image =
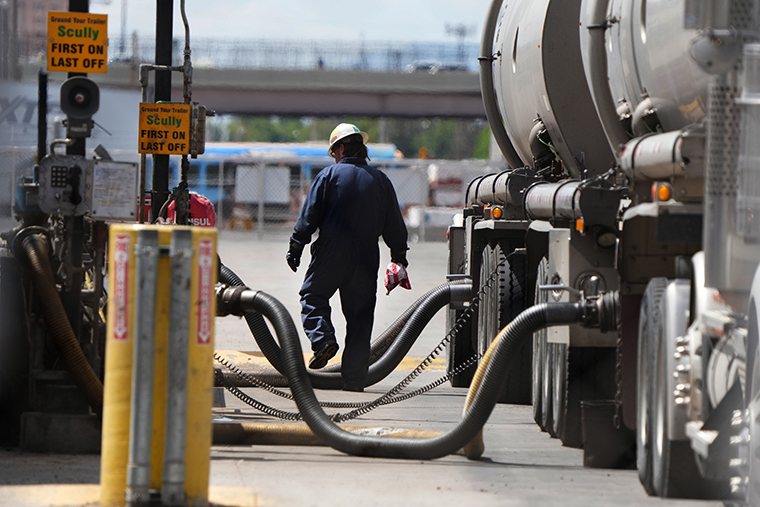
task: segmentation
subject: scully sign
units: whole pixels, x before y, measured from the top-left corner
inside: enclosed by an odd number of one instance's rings
[[[189,153],[189,143],[190,105],[186,104],[158,103],[140,103],[139,126],[139,153],[173,155],[184,155]]]
[[[56,12],[50,11],[48,15],[48,43],[47,47],[48,61],[47,70],[51,72],[57,71],[68,72],[95,73],[107,73],[107,15],[86,13],[68,12]]]

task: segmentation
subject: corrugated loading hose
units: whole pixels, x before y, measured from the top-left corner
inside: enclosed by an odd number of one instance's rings
[[[254,312],[248,312],[244,316],[250,330],[265,356],[275,367],[282,374],[282,367],[281,354],[262,316]],[[372,364],[383,355],[411,316],[415,308],[431,294],[432,290],[419,298],[408,308],[376,339],[371,343],[369,363]],[[245,286],[243,280],[227,266],[221,264],[219,282],[231,286]],[[340,363],[329,365],[322,369],[323,372],[331,372],[340,371]]]
[[[279,445],[302,446],[315,446],[326,445],[304,424],[274,424],[239,422],[214,422],[213,426],[213,445]],[[349,432],[372,433],[387,438],[391,436],[398,438],[427,438],[439,435],[440,432],[416,430],[397,430],[386,428],[350,426],[346,425],[340,427]]]
[[[452,291],[461,290],[469,292],[469,284],[462,282],[452,282],[443,284],[430,290],[416,301],[383,335],[375,341],[374,353],[375,359],[369,369],[366,386],[372,385],[382,380],[395,369],[437,311],[451,302]],[[262,353],[278,371],[287,377],[281,349],[272,336],[260,311],[246,312],[245,317]],[[342,390],[341,371],[321,371],[317,372],[311,371],[307,373],[314,388]],[[224,265],[221,271],[220,281],[234,286],[243,285],[242,280]]]
[[[491,358],[484,367],[482,378],[462,419],[453,429],[437,437],[419,440],[358,435],[347,432],[332,422],[320,407],[315,395],[303,360],[302,351],[295,326],[285,307],[273,297],[261,292],[249,291],[250,295],[244,297],[246,310],[256,311],[268,318],[281,342],[284,364],[293,396],[304,420],[318,438],[335,449],[351,455],[411,459],[434,459],[456,452],[471,442],[485,424],[499,397],[506,375],[522,342],[531,339],[534,332],[549,325],[561,325],[581,322],[583,314],[582,305],[577,303],[546,303],[534,306],[520,314],[502,332],[494,343]]]
[[[43,311],[43,316],[49,332],[74,382],[83,393],[93,411],[100,415],[102,411],[103,397],[103,384],[97,376],[83,353],[78,340],[70,324],[56,287],[55,279],[49,259],[49,250],[47,240],[41,234],[32,234],[23,239],[22,246],[27,258],[33,285]]]

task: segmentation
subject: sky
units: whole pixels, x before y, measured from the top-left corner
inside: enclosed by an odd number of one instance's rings
[[[351,3],[322,0],[186,0],[186,12],[190,26],[191,44],[193,37],[244,39],[259,38],[304,40],[454,42],[456,38],[446,33],[446,24],[463,25],[473,30],[467,42],[479,42],[480,32],[490,0],[355,0]],[[122,2],[127,2],[127,35],[136,30],[141,37],[154,37],[156,0],[90,0],[90,12],[109,14],[109,37],[113,40],[120,38]],[[174,0],[174,37],[183,36],[184,32],[180,11],[180,0]]]

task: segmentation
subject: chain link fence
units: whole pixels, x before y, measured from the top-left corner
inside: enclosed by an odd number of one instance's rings
[[[232,235],[243,235],[261,239],[280,239],[289,236],[313,181],[319,172],[334,161],[327,157],[305,157],[279,156],[275,154],[228,158],[200,156],[197,160],[191,160],[188,181],[189,188],[207,197],[215,206],[218,228]],[[410,235],[410,241],[445,241],[447,229],[456,214],[462,212],[467,184],[479,175],[500,171],[505,168],[501,163],[475,160],[456,161],[444,160],[388,159],[371,161],[373,165],[388,175],[394,186]],[[35,149],[31,148],[0,148],[0,219],[12,219],[16,182],[23,176],[33,176]],[[179,157],[171,157],[170,189],[179,183]],[[112,152],[111,156],[118,161],[137,162],[138,158],[135,153]]]
[[[36,148],[20,148],[0,147],[0,219],[11,219],[13,215],[12,212],[16,197],[15,193],[16,181],[25,176],[29,177],[33,176],[36,152]]]
[[[249,232],[260,238],[286,237],[290,234],[314,179],[323,168],[334,162],[328,158],[288,158],[252,157],[250,158],[192,162],[188,177],[189,187],[208,197],[216,207],[217,227],[224,230]],[[505,169],[497,162],[490,163],[483,161],[415,160],[400,159],[372,161],[373,165],[387,174],[394,186],[412,241],[446,241],[446,229],[452,224],[453,217],[463,209],[466,186],[477,176]],[[175,170],[172,184],[176,184],[179,176]]]

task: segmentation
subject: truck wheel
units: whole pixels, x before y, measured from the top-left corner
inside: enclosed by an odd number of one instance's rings
[[[447,373],[449,373],[457,368],[474,355],[475,350],[472,344],[471,333],[472,335],[471,319],[468,319],[462,326],[461,330],[452,338],[447,347]],[[469,387],[478,364],[474,364],[466,369],[466,370],[451,377],[450,381],[451,387]],[[456,321],[462,314],[464,310],[448,310],[446,329],[451,329]]]
[[[651,415],[652,422],[650,435],[652,456],[652,481],[656,492],[660,497],[679,498],[713,498],[720,497],[725,489],[720,481],[703,478],[699,470],[691,443],[685,435],[671,434],[670,428],[684,428],[688,420],[687,414],[675,405],[674,392],[677,385],[673,376],[676,366],[674,356],[676,352],[676,339],[685,334],[688,323],[688,316],[690,285],[685,280],[677,280],[669,283],[662,295],[656,316],[656,327],[652,337],[656,340],[652,378],[654,382],[651,401],[653,405]]]
[[[483,250],[481,256],[480,279],[480,286],[483,292],[478,308],[477,337],[477,352],[483,356],[494,337],[493,332],[494,327],[491,323],[492,315],[491,309],[494,290],[494,282],[489,286],[486,285],[493,270],[493,253],[491,245],[486,245]]]
[[[545,363],[544,357],[545,353],[547,332],[545,328],[533,334],[532,377],[532,396],[533,414],[534,420],[542,430],[547,431],[544,425],[543,390],[543,367]],[[537,268],[536,289],[534,292],[534,304],[539,304],[548,301],[548,294],[544,291],[539,291],[538,286],[548,284],[548,259],[542,258]]]
[[[541,371],[542,375],[541,404],[542,408],[541,415],[542,427],[545,431],[549,432],[551,436],[556,437],[553,433],[553,423],[552,388],[554,373],[552,367],[554,360],[554,348],[553,344],[548,343],[545,337],[541,341],[542,353],[542,360]]]
[[[567,379],[568,345],[557,343],[552,344],[554,351],[552,398],[553,427],[552,436],[559,437],[563,434],[565,421],[566,409]]]
[[[649,495],[655,495],[655,491],[652,476],[652,443],[650,439],[651,429],[652,386],[654,355],[656,340],[656,330],[659,325],[659,306],[662,295],[667,285],[667,278],[653,278],[649,283],[642,298],[639,323],[638,343],[637,384],[637,467],[640,480],[644,488]]]
[[[513,244],[508,241],[501,241],[495,247],[492,255],[492,264],[498,275],[492,293],[489,315],[490,319],[491,340],[505,327],[526,308],[526,291],[527,275],[526,268],[527,260],[523,251],[516,251]],[[518,350],[516,359],[506,378],[499,402],[506,403],[528,405],[531,401],[531,365],[532,347],[529,342],[525,342]]]
[[[747,344],[748,349],[747,388],[747,405],[749,428],[748,474],[746,501],[746,505],[760,505],[760,339],[758,331],[758,321],[757,302],[753,299],[750,304]]]

